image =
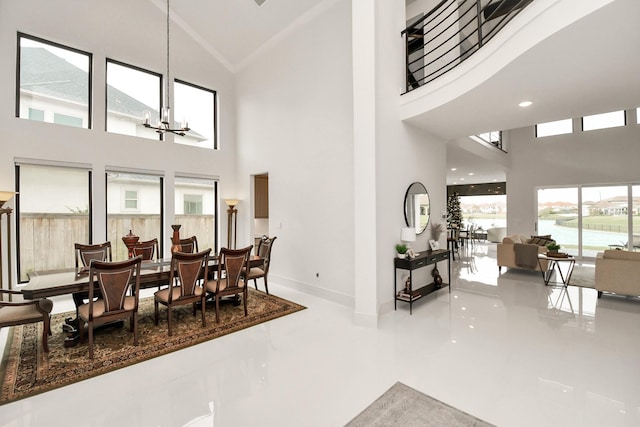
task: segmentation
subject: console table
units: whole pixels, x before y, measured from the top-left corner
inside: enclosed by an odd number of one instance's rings
[[[394,258],[394,309],[397,309],[397,301],[401,301],[408,302],[410,306],[410,314],[412,314],[412,306],[413,302],[445,286],[449,287],[449,293],[451,288],[448,283],[444,283],[440,286],[433,282],[420,284],[414,284],[413,277],[413,271],[433,264],[437,267],[437,263],[441,261],[447,261],[448,275],[450,281],[451,275],[450,250],[442,250],[425,251],[414,257],[402,259],[398,258]],[[397,269],[409,270],[409,289],[402,287],[399,293],[397,286]]]

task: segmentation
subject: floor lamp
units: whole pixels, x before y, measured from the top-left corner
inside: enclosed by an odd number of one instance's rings
[[[228,217],[228,226],[227,231],[228,235],[227,244],[227,248],[235,249],[237,241],[237,209],[234,207],[239,203],[239,199],[225,199],[225,203],[226,203],[228,207],[227,211]],[[231,239],[233,235],[233,240]]]
[[[3,283],[4,275],[4,257],[2,251],[2,232],[1,228],[2,218],[6,213],[7,229],[6,233],[7,245],[7,266],[8,290],[12,289],[11,253],[11,218],[12,208],[4,208],[4,204],[13,197],[17,193],[10,191],[0,191],[0,289],[4,289]],[[9,302],[12,299],[9,293]]]

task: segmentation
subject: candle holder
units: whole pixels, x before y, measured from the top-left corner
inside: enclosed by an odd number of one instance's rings
[[[178,224],[173,224],[175,225],[171,225],[171,226],[173,230],[172,242],[171,253],[178,252],[179,252],[181,248],[179,231],[182,225]]]

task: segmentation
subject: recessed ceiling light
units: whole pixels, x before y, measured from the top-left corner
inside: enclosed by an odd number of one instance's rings
[[[528,107],[532,105],[532,102],[530,101],[523,101],[518,104],[520,108],[521,107],[524,108]]]
[[[470,176],[473,176],[475,174],[472,172],[467,174]]]
[[[451,171],[455,171],[458,169],[456,168],[451,168]]]
[[[464,181],[464,178],[460,178],[460,181]]]

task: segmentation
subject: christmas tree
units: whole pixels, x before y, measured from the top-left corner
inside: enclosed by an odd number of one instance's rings
[[[459,193],[455,192],[450,194],[447,201],[447,219],[448,227],[456,227],[461,228],[463,220],[462,210],[460,204],[460,197]]]

